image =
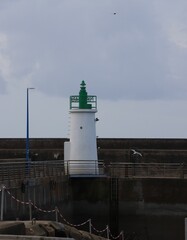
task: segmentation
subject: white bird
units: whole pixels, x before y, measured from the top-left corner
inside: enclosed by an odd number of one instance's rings
[[[60,153],[54,153],[54,157],[53,155],[54,159],[58,159],[60,155]]]
[[[136,151],[137,150],[132,149],[131,150],[133,153],[133,155],[138,155],[142,157],[142,154],[141,153]]]

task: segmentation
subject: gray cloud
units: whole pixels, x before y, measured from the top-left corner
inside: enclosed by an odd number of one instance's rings
[[[68,96],[73,93],[77,94],[77,87],[83,78],[88,83],[88,90],[90,94],[96,93],[100,98],[113,99],[165,99],[186,98],[186,91],[187,85],[185,79],[187,71],[185,66],[187,55],[185,44],[186,30],[184,29],[182,34],[174,30],[178,29],[171,27],[187,23],[187,18],[178,20],[178,16],[182,11],[182,6],[178,10],[178,15],[174,15],[175,7],[179,4],[168,0],[164,4],[159,0],[157,5],[144,0],[139,1],[126,0],[110,1],[106,0],[100,1],[73,0],[63,1],[59,0],[29,1],[3,1],[0,17],[0,31],[7,36],[9,44],[8,49],[9,59],[11,59],[11,69],[12,79],[23,84],[31,84],[41,91],[49,95]],[[182,0],[181,5],[187,5]],[[168,7],[172,10],[168,14]],[[163,17],[166,12],[167,18]],[[118,12],[114,16],[113,12]],[[171,18],[172,22],[167,20]]]
[[[6,92],[6,85],[4,80],[0,74],[0,93],[3,94]]]

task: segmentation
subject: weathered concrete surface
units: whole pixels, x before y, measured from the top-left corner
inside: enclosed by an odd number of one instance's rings
[[[97,141],[98,151],[98,155],[99,159],[104,160],[106,163],[118,161],[125,162],[135,161],[152,162],[186,162],[187,156],[187,139],[134,139],[118,138],[114,139],[110,138],[98,138]],[[43,138],[30,138],[30,148],[31,158],[38,161],[43,160],[64,159],[64,142],[69,140],[65,138]],[[17,158],[25,158],[25,153],[26,143],[24,138],[13,139],[9,138],[0,138],[0,159]],[[132,154],[131,149],[135,149],[141,152],[144,157],[140,159],[132,158]]]
[[[99,236],[94,235],[84,231],[80,231],[73,227],[68,226],[58,222],[48,221],[37,221],[33,220],[35,221],[10,221],[0,222],[0,228],[1,230],[0,239],[33,239],[37,240],[42,239],[42,240],[47,239],[52,240],[63,239],[72,240],[70,239],[81,240],[105,240],[105,239]],[[21,227],[22,230],[20,230],[20,225]]]
[[[138,239],[165,240],[184,240],[184,219],[187,213],[187,191],[185,190],[187,185],[187,180],[181,179],[118,179],[118,186],[112,193],[111,186],[111,180],[106,178],[101,180],[97,179],[91,181],[91,179],[71,179],[71,193],[69,201],[72,202],[73,207],[72,212],[73,219],[76,223],[91,217],[94,225],[96,224],[97,229],[102,229],[105,227],[104,223],[109,225],[111,230],[114,235],[122,229],[127,236],[132,236],[133,232]],[[117,196],[113,195],[117,189]]]
[[[100,231],[109,225],[113,235],[119,234],[122,229],[126,235],[134,233],[138,236],[142,235],[143,239],[160,240],[184,240],[184,221],[187,211],[187,193],[186,189],[187,183],[187,179],[118,179],[116,188],[112,190],[111,179],[107,178],[73,178],[66,182],[60,182],[56,185],[55,189],[51,189],[49,183],[39,186],[29,186],[23,194],[20,189],[11,189],[11,194],[22,201],[31,199],[37,206],[47,210],[54,209],[57,205],[59,210],[68,221],[73,224],[79,224],[91,218],[93,226]],[[5,219],[15,219],[18,217],[21,219],[29,219],[29,210],[28,206],[18,204],[15,200],[11,199],[9,195],[5,194]],[[55,219],[55,213],[51,214],[42,213],[33,208],[32,217],[39,219]],[[87,223],[82,229],[88,231]],[[42,233],[46,232],[45,228],[42,228]],[[52,230],[50,234],[55,234]],[[106,232],[104,236],[106,237]]]
[[[0,234],[6,234],[21,235],[25,235],[26,232],[24,223],[22,222],[13,222],[9,221],[11,222],[0,222]]]
[[[0,235],[0,239],[3,240],[75,240],[72,238],[67,238],[51,237],[47,237],[35,236],[31,236],[15,235]]]
[[[58,183],[55,189],[51,189],[49,184],[41,186],[31,186],[27,188],[25,193],[21,193],[21,189],[11,189],[12,195],[23,201],[28,201],[29,197],[39,207],[48,210],[54,209],[56,205],[67,221],[73,224],[79,224],[91,218],[93,226],[100,231],[109,225],[113,235],[119,234],[122,229],[126,235],[134,233],[138,236],[142,235],[143,239],[160,240],[184,240],[184,221],[187,211],[187,193],[186,189],[187,183],[187,179],[118,179],[116,188],[112,190],[111,178],[71,178],[68,182]],[[28,206],[22,205],[13,200],[5,193],[6,200],[5,209],[5,219],[16,219],[18,216],[21,219],[29,219],[29,210]],[[45,214],[33,209],[33,217],[37,219],[55,219],[55,213],[51,214]],[[43,228],[38,230],[42,231],[41,235],[46,234],[47,230],[44,226]],[[49,228],[49,234],[54,235],[54,231]],[[82,229],[88,231],[87,223]],[[73,238],[81,233],[75,232]],[[69,235],[73,228],[66,231]],[[39,226],[33,226],[35,232]],[[104,236],[106,237],[106,232]]]
[[[98,147],[99,159],[102,159],[108,162],[113,162],[117,161],[126,162],[138,161],[145,162],[184,162],[185,164],[187,157],[187,139],[124,139],[126,138],[118,139],[111,139],[98,139],[97,143]],[[137,157],[133,157],[132,154],[131,149],[135,149],[141,152],[142,158]]]

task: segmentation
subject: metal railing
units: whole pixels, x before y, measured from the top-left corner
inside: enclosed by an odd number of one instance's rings
[[[123,163],[117,162],[119,163],[111,163],[108,167],[109,174],[111,177],[128,178],[183,178],[187,177],[187,168],[184,164],[180,163]]]
[[[0,161],[0,184],[6,181],[10,181],[28,179],[43,178],[47,177],[51,178],[55,177],[79,175],[105,175],[109,177],[126,178],[187,178],[187,167],[185,164],[177,163],[127,163],[121,162],[113,163],[105,165],[103,161],[94,161],[90,160],[86,161],[72,161],[58,160],[29,162],[28,164],[25,160],[13,161]]]
[[[64,175],[64,161],[48,161],[32,162],[32,161],[28,163],[25,161],[9,161],[7,162],[0,162],[0,182],[2,182],[12,180],[17,180],[31,178],[40,178],[49,177],[60,176]]]
[[[101,175],[105,174],[104,166],[103,161],[93,160],[67,160],[69,161],[64,161],[65,169],[65,173],[68,175]]]

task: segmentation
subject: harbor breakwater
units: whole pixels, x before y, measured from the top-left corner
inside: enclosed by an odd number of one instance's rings
[[[79,224],[91,218],[92,222],[96,229],[103,229],[109,224],[111,232],[115,235],[123,230],[125,234],[134,235],[138,239],[150,239],[154,240],[159,239],[163,240],[166,239],[176,240],[184,239],[184,219],[187,214],[187,195],[186,191],[187,183],[187,179],[183,178],[178,179],[172,178],[122,178],[118,177],[112,178],[106,175],[101,177],[57,177],[53,183],[49,177],[41,181],[29,182],[25,185],[25,189],[22,189],[22,185],[8,189],[13,197],[25,203],[30,200],[39,208],[47,210],[53,209],[57,206],[60,212],[65,218],[69,222],[73,224]],[[98,149],[99,153],[106,165],[114,162],[122,161],[153,162],[171,162],[181,162],[185,165],[187,140],[152,140],[134,140],[104,139],[98,141]],[[39,153],[35,156],[39,158],[46,154],[46,158],[58,158],[55,154],[59,153],[58,157],[63,155],[63,139],[54,140],[53,144],[47,144],[48,140],[37,140],[35,144],[33,138],[32,149],[33,153]],[[9,220],[18,218],[29,219],[29,207],[16,201],[5,191],[4,219]],[[4,149],[7,155],[10,149],[10,156],[14,152],[17,157],[22,151],[24,155],[24,139],[20,140],[22,146],[12,144],[15,139],[11,140],[6,139],[6,146],[0,150]],[[47,219],[55,220],[55,213],[48,213],[39,211],[32,206],[32,217],[39,219]],[[141,152],[144,159],[133,159],[131,152],[132,147]],[[84,225],[82,230],[88,230],[88,225]]]
[[[106,163],[115,162],[130,162],[135,160],[145,162],[186,162],[187,156],[187,139],[144,139],[108,138],[97,138],[98,155],[98,159],[105,161]],[[64,143],[70,139],[64,138],[30,138],[30,156],[33,161],[38,161],[58,159],[64,159]],[[25,158],[26,153],[26,140],[23,138],[0,138],[0,159]],[[139,159],[132,158],[132,154],[131,149],[136,149],[142,153],[143,158]]]
[[[21,188],[18,188],[5,190],[4,220],[13,220],[17,219],[24,220],[29,220],[29,204],[22,204],[30,200],[33,202],[32,211],[32,218],[40,220],[55,220],[56,216],[54,210],[57,206],[59,211],[58,220],[65,223],[69,222],[75,226],[80,225],[90,219],[94,227],[99,231],[105,229],[108,224],[112,234],[116,237],[122,229],[125,234],[129,235],[133,233],[140,239],[184,239],[184,219],[187,215],[187,203],[186,205],[187,194],[186,190],[187,180],[183,179],[118,179],[115,188],[111,186],[113,181],[109,178],[103,178],[74,178],[64,181],[57,182],[55,186],[51,187],[49,182],[44,183],[37,185],[27,186],[24,193]],[[79,228],[88,232],[89,228],[88,224],[84,224]],[[106,238],[106,231],[102,236]]]

